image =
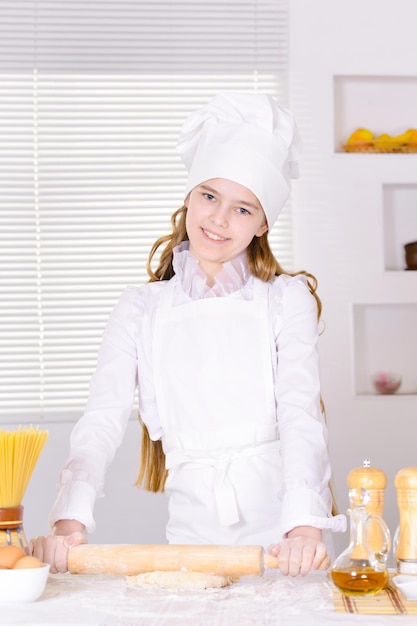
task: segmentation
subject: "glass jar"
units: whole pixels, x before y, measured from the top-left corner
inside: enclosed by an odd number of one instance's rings
[[[14,506],[16,507],[0,508],[0,547],[10,545],[14,545],[20,547],[28,553],[28,546],[23,527],[23,506]]]

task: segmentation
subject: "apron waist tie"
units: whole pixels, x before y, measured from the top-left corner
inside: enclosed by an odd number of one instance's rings
[[[228,474],[228,471],[231,459],[230,457],[221,457],[214,466],[216,473],[214,485],[214,490],[217,509],[220,523],[224,526],[230,526],[240,521],[240,516],[238,510],[235,490]]]
[[[224,526],[230,526],[240,521],[235,490],[228,471],[231,462],[236,458],[258,454],[261,452],[260,448],[270,448],[272,444],[279,445],[279,441],[276,440],[245,448],[240,451],[221,455],[218,459],[208,456],[204,456],[202,451],[187,452],[180,450],[175,450],[166,453],[166,467],[168,470],[178,466],[186,464],[191,466],[202,465],[212,467],[216,473],[214,483],[214,493],[217,511],[220,523]]]

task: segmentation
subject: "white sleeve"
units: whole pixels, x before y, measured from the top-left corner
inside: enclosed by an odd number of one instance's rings
[[[137,289],[129,288],[121,295],[109,318],[98,355],[97,366],[90,384],[89,398],[85,412],[73,429],[70,441],[70,452],[60,476],[59,492],[48,521],[52,527],[58,519],[74,519],[84,524],[89,532],[93,532],[95,528],[93,510],[96,498],[102,495],[105,472],[123,438],[132,411],[137,383],[137,368],[136,339],[138,311],[132,304],[133,300],[137,301]]]
[[[327,429],[320,405],[320,385],[318,341],[317,305],[302,275],[286,280],[279,290],[281,314],[275,332],[277,355],[277,368],[275,386],[277,405],[277,416],[280,435],[284,485],[282,516],[282,529],[285,534],[296,526],[305,525],[342,532],[347,524],[344,516],[331,517],[332,497],[328,486],[331,474],[327,443]]]

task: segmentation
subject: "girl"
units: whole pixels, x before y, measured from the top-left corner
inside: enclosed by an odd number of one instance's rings
[[[51,571],[66,571],[68,547],[83,542],[94,529],[93,508],[96,497],[101,494],[104,473],[122,439],[138,386],[140,415],[143,426],[142,460],[137,483],[153,491],[165,490],[169,499],[168,542],[180,544],[261,544],[277,557],[282,574],[302,575],[326,562],[329,531],[345,530],[345,516],[333,517],[326,429],[321,409],[317,345],[320,308],[313,277],[304,273],[291,276],[283,272],[268,246],[268,233],[289,195],[289,178],[295,174],[298,138],[293,116],[267,96],[221,93],[185,121],[177,147],[189,172],[184,205],[172,216],[172,233],[154,243],[147,266],[151,281],[140,288],[129,287],[122,295],[107,324],[85,414],[72,431],[70,455],[63,470],[58,497],[51,514],[52,535],[32,540],[32,553],[51,564]],[[163,245],[158,268],[153,272],[150,263]]]

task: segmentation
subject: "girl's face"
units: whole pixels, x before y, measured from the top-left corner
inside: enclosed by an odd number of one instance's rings
[[[189,195],[187,205],[186,228],[190,243],[190,252],[198,259],[200,267],[209,277],[214,277],[220,270],[224,263],[234,258],[247,248],[254,236],[261,237],[268,229],[265,214],[256,196],[247,188],[230,180],[219,178],[206,181],[192,190]]]

